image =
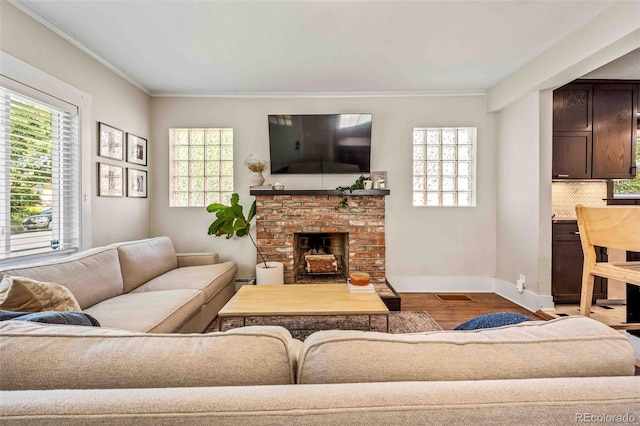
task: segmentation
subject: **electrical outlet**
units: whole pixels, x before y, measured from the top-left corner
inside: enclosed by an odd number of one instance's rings
[[[516,290],[521,293],[523,292],[526,286],[526,277],[524,274],[520,274],[519,277],[519,278],[516,283]]]

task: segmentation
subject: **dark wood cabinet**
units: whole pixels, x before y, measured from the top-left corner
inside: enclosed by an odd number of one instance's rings
[[[635,177],[635,155],[636,121],[638,89],[638,84],[572,83],[554,91],[553,98],[553,146],[552,177],[556,179],[630,179]]]
[[[572,132],[583,131],[591,132],[592,128],[592,100],[593,84],[581,84],[577,83],[564,86],[553,93],[553,131],[568,131]]]
[[[552,172],[554,178],[563,178],[586,179],[591,178],[592,136],[590,132],[556,132],[553,136],[553,168]]]
[[[635,164],[636,114],[636,85],[613,84],[611,85],[595,85],[593,91],[593,155],[592,178],[631,179],[635,178]]]
[[[574,220],[552,224],[552,293],[554,303],[567,303],[576,304],[580,303],[582,281],[583,253],[577,224]],[[600,277],[596,277],[594,284],[593,304],[598,299],[607,299],[607,280]],[[605,248],[597,248],[597,261],[605,261],[607,257]]]

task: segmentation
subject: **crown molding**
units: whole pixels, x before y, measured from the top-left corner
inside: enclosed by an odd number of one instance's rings
[[[196,92],[169,92],[155,91],[151,93],[151,97],[182,97],[205,98],[381,98],[404,97],[440,97],[463,96],[486,96],[486,90],[467,90],[463,91],[409,91],[367,92]]]

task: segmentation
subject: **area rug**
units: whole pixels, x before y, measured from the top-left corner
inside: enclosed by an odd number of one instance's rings
[[[294,338],[303,340],[311,334],[319,330],[336,329],[354,329],[359,330],[368,329],[368,316],[325,316],[303,317],[295,316],[293,317],[255,317],[247,318],[245,325],[279,325],[288,329]],[[423,332],[443,330],[426,312],[402,312],[392,311],[389,315],[389,332],[394,334]],[[372,330],[377,331],[386,331],[386,325],[382,317],[373,317],[372,322]],[[225,319],[223,323],[223,331],[242,326],[241,320]],[[219,317],[206,328],[205,333],[219,331]]]

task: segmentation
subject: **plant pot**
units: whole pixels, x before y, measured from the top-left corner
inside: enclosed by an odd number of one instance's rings
[[[284,284],[283,271],[283,264],[279,262],[266,262],[269,268],[265,268],[262,262],[256,265],[256,285],[267,284]]]
[[[250,186],[260,186],[264,183],[265,179],[261,172],[253,172],[251,173],[250,182]]]

